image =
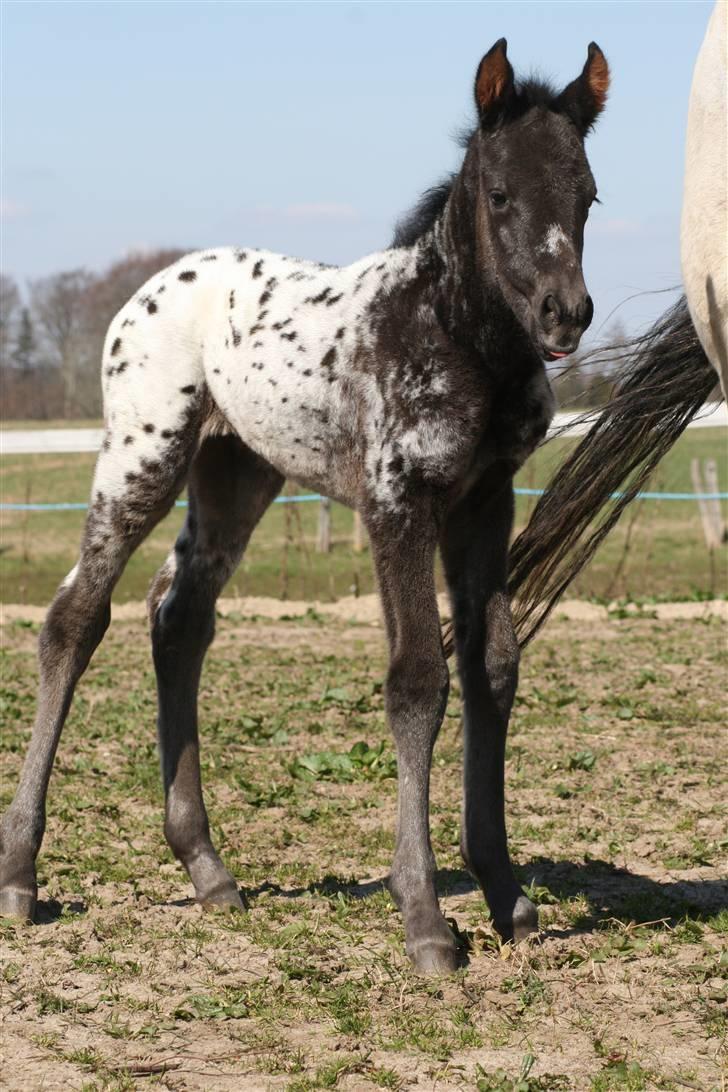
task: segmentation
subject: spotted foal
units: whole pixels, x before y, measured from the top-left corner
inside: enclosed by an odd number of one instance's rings
[[[120,312],[109,328],[102,363],[106,426],[78,563],[59,588],[40,636],[40,688],[37,717],[17,792],[2,822],[0,910],[32,919],[37,897],[35,862],[45,827],[45,798],[55,752],[76,684],[109,624],[111,594],[128,558],[188,484],[190,510],[174,549],[152,582],[148,600],[158,692],[158,730],[166,799],[165,835],[204,905],[243,906],[238,888],[212,844],[201,790],[196,697],[204,655],[213,637],[215,599],[240,560],[253,529],[288,476],[359,510],[370,535],[389,645],[385,704],[397,747],[399,778],[397,837],[389,888],[404,917],[407,951],[418,969],[448,971],[457,964],[456,942],[438,907],[428,803],[431,756],[447,701],[449,678],[438,616],[433,569],[436,548],[441,550],[451,598],[464,708],[464,794],[461,852],[487,898],[496,927],[504,937],[520,938],[537,927],[537,911],[521,891],[509,861],[504,816],[504,748],[519,655],[506,590],[506,557],[513,512],[512,475],[547,430],[554,406],[543,361],[574,351],[593,313],[581,271],[583,228],[596,190],[584,151],[584,138],[605,103],[609,72],[602,52],[592,43],[582,74],[559,93],[539,81],[516,82],[501,39],[481,61],[474,84],[478,116],[458,174],[428,194],[398,229],[393,247],[339,269],[256,250],[218,249],[192,254],[152,278]]]

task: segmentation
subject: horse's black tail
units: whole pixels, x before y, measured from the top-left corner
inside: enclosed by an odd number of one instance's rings
[[[683,296],[646,334],[617,347],[618,364],[615,392],[586,435],[552,478],[526,526],[511,547],[509,589],[514,602],[514,619],[521,647],[531,640],[573,579],[591,559],[596,549],[649,478],[652,471],[700,409],[718,379],[701,346]],[[613,350],[601,348],[596,355],[603,361],[613,361]],[[618,490],[621,496],[610,503],[611,496]]]

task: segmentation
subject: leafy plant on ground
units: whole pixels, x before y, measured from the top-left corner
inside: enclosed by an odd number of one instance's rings
[[[344,782],[360,779],[382,780],[396,777],[396,759],[383,740],[377,746],[371,747],[364,741],[358,741],[346,752],[324,751],[304,754],[295,758],[289,767],[292,775],[303,780],[328,780]]]

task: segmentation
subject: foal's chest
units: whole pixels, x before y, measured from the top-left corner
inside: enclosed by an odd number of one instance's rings
[[[493,404],[488,431],[489,438],[497,458],[511,461],[520,467],[545,437],[554,415],[556,404],[543,363],[538,362],[530,373],[521,380],[508,384],[496,397]]]
[[[362,389],[367,380],[356,373],[354,359],[361,356],[367,328],[367,308],[397,256],[377,255],[344,269],[323,267],[267,253],[252,252],[250,261],[230,270],[229,284],[223,281],[205,350],[206,379],[215,402],[244,441],[286,475],[348,499],[351,458],[361,445]]]

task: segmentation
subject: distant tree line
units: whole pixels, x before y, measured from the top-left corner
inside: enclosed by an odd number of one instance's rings
[[[167,249],[127,256],[99,275],[82,269],[63,272],[30,282],[26,300],[11,277],[0,274],[0,397],[4,419],[35,419],[100,417],[102,408],[99,372],[104,337],[111,319],[148,278],[183,255],[185,250]],[[604,404],[610,397],[614,381],[614,369],[627,335],[619,321],[609,327],[599,342],[610,347],[608,352],[578,351],[561,365],[551,367],[551,377],[559,405],[566,409],[586,409]]]
[[[12,277],[0,274],[0,399],[4,419],[38,419],[99,417],[102,412],[100,365],[104,338],[111,319],[148,278],[186,253],[182,250],[165,249],[148,253],[132,254],[115,263],[105,273],[93,274],[82,269],[63,272],[30,282],[24,299]]]

